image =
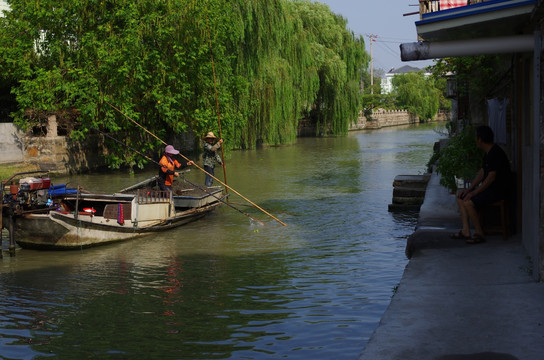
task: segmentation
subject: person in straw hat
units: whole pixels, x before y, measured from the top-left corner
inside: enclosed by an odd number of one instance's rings
[[[164,191],[172,191],[172,186],[174,178],[179,176],[179,173],[175,170],[181,168],[182,169],[186,167],[194,164],[194,162],[190,161],[183,165],[173,158],[180,152],[171,145],[167,145],[165,148],[164,153],[162,157],[159,162],[160,166],[158,180],[159,187]]]
[[[212,186],[213,182],[214,168],[217,163],[222,165],[222,161],[221,157],[217,152],[223,142],[223,139],[216,140],[218,139],[211,131],[206,134],[204,138],[204,148],[203,161],[204,169],[207,173],[205,179],[205,185],[208,187]]]

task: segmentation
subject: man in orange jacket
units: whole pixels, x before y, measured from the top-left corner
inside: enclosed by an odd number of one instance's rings
[[[178,168],[184,168],[194,164],[194,162],[190,161],[183,165],[173,158],[180,152],[171,145],[167,145],[163,155],[159,162],[160,166],[158,181],[161,190],[166,191],[172,191],[172,186],[174,178],[179,176],[179,173],[175,171]]]

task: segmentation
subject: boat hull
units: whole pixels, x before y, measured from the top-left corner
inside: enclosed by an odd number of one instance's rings
[[[123,225],[113,220],[97,216],[81,215],[76,219],[73,214],[66,214],[56,211],[52,211],[46,214],[29,214],[15,218],[14,229],[15,240],[20,247],[31,249],[64,250],[86,248],[118,242],[143,236],[151,233],[165,231],[202,218],[219,206],[221,202],[216,202],[202,207],[186,210],[166,219],[148,222],[144,225],[133,222],[127,219]]]

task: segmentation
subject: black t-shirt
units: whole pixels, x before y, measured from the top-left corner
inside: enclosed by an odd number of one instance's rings
[[[495,180],[490,186],[490,190],[499,194],[504,194],[508,189],[511,177],[510,166],[507,156],[500,146],[494,144],[490,151],[485,155],[483,161],[484,179],[488,177],[489,172],[496,171],[496,176]]]

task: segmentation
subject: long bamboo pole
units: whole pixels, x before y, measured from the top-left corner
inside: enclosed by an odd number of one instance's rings
[[[208,35],[210,52],[212,69],[214,88],[215,91],[216,109],[218,121],[219,133],[219,138],[222,139],[222,133],[221,120],[219,106],[218,94],[216,78],[215,65],[213,53],[212,49],[211,34],[208,21],[208,17],[207,4],[206,7],[206,23]],[[226,165],[224,155],[223,145],[221,142],[221,148],[222,166],[224,175],[225,183],[227,183]],[[227,191],[228,193],[228,186]]]
[[[237,195],[246,201],[251,204],[264,213],[282,225],[287,226],[286,224],[256,204],[222,181],[206,171],[202,168],[196,164],[194,166],[206,174],[210,176],[215,180],[227,188],[228,188]],[[137,122],[125,114],[115,106],[106,101],[105,102],[109,105],[115,110],[117,111],[129,120],[141,128],[146,132],[161,142],[165,145],[167,145],[167,143],[145,128]],[[191,160],[180,153],[179,155],[186,160],[189,161]]]
[[[196,184],[191,182],[186,179],[182,179],[192,185],[198,188],[214,198],[230,207],[235,210],[257,222],[261,223],[262,225],[266,225],[263,222],[253,217],[220,198],[209,192]],[[158,165],[161,167],[166,167],[158,162],[152,159],[146,155],[131,147],[123,143],[114,137],[99,130],[95,129],[97,131],[101,134],[118,143],[121,145],[126,147],[135,153],[141,156],[149,161]]]

